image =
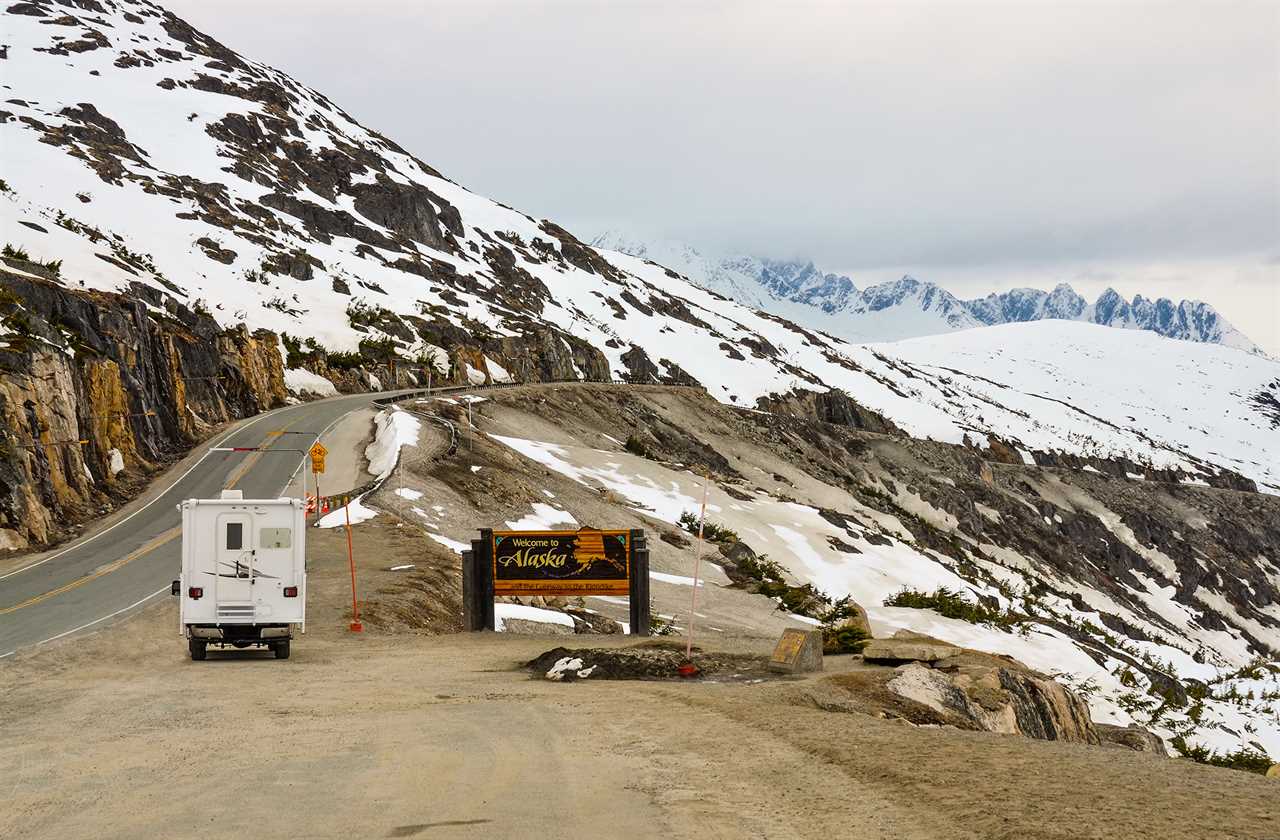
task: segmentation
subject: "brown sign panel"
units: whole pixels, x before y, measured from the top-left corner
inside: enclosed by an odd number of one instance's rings
[[[494,595],[629,595],[630,532],[625,530],[606,531],[585,528],[575,531],[492,531],[492,554],[494,566]]]

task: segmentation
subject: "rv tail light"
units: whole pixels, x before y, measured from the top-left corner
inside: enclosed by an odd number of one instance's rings
[[[284,597],[297,597],[298,593],[298,587],[293,586],[283,588],[283,593]]]
[[[203,595],[203,587],[189,587],[188,592],[188,596],[192,599],[200,599]]]

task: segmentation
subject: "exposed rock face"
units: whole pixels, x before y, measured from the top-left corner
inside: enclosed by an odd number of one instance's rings
[[[1092,722],[1085,702],[1061,684],[1028,671],[1000,668],[966,667],[952,675],[914,662],[898,669],[898,674],[886,684],[889,689],[900,696],[927,706],[944,715],[954,715],[972,722],[985,731],[1021,735],[1042,740],[1058,740],[1100,744],[1101,740]]]
[[[0,550],[48,544],[66,535],[68,527],[126,497],[138,479],[177,456],[219,424],[283,404],[286,394],[276,336],[267,332],[250,333],[243,326],[223,331],[210,317],[199,315],[149,289],[139,288],[140,301],[120,295],[72,291],[52,282],[0,270],[0,418]]]
[[[797,415],[851,428],[883,434],[902,434],[896,425],[886,417],[861,405],[842,391],[832,390],[825,392],[796,391],[784,396],[761,398],[758,407],[763,410],[776,413]]]

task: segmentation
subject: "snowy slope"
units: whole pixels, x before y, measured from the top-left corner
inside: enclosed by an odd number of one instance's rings
[[[844,497],[840,509],[857,527],[842,527],[817,507],[760,492],[731,495],[713,482],[709,488],[707,518],[736,532],[753,549],[781,562],[795,580],[812,584],[836,597],[849,595],[867,611],[877,637],[904,627],[975,649],[1008,655],[1087,690],[1095,721],[1152,726],[1164,737],[1187,732],[1190,742],[1229,752],[1256,741],[1272,755],[1280,754],[1280,676],[1265,671],[1248,680],[1235,675],[1254,660],[1254,653],[1237,628],[1248,625],[1264,642],[1280,650],[1280,606],[1265,607],[1268,627],[1249,622],[1206,589],[1192,609],[1158,588],[1127,591],[1133,597],[1124,604],[1081,579],[1060,575],[1037,558],[1010,547],[968,540],[969,564],[921,547],[897,518]],[[704,480],[691,472],[674,470],[630,453],[554,443],[504,435],[490,436],[541,466],[594,490],[607,489],[634,510],[662,523],[675,524],[682,513],[699,510]],[[906,587],[929,592],[942,585],[1044,619],[1013,631],[946,618],[929,611],[881,606],[886,598]],[[1193,718],[1186,708],[1161,709],[1141,703],[1151,682],[1130,667],[1126,657],[1143,657],[1171,675],[1212,685],[1213,691]],[[1091,640],[1063,632],[1072,627],[1116,627],[1118,620],[1135,629],[1141,638],[1112,637],[1110,655]],[[1105,518],[1115,540],[1141,548],[1130,530],[1097,501],[1080,493],[1070,503]],[[1053,592],[1071,594],[1032,596],[1030,584],[1039,582]],[[922,505],[919,514],[933,519],[945,513]],[[709,584],[701,602],[714,602],[716,586]],[[1203,614],[1224,616],[1227,625],[1216,625]],[[992,574],[989,578],[974,577],[974,564]],[[1144,549],[1161,561],[1173,562],[1156,550]],[[677,582],[692,581],[686,577],[667,576]]]

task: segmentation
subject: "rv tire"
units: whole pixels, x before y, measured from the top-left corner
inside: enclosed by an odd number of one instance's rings
[[[275,643],[273,646],[275,658],[280,659],[288,659],[290,655],[290,643],[288,639]]]
[[[189,644],[190,657],[194,661],[202,661],[206,659],[207,653],[207,642],[197,639],[190,639]]]

